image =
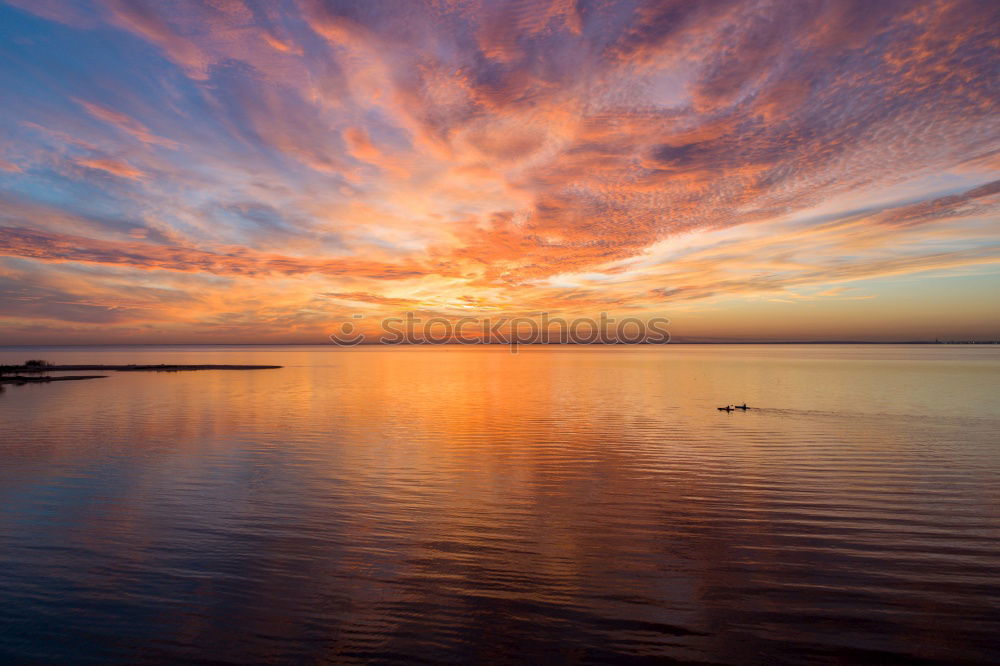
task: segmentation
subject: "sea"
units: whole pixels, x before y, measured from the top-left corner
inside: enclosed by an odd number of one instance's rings
[[[14,664],[323,664],[613,664],[624,663],[777,664],[999,663],[1000,659],[1000,345],[667,345],[624,346],[449,346],[133,346],[0,348],[0,364],[36,358],[62,364],[274,364],[281,369],[102,373],[105,379],[4,386],[0,398],[0,662]],[[736,403],[748,410],[719,411]]]

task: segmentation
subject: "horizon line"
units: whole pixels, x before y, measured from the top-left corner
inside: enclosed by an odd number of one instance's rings
[[[662,343],[624,343],[620,342],[606,343],[599,342],[591,343],[557,342],[543,343],[513,343],[517,346],[548,347],[609,347],[715,345],[985,345],[1000,345],[1000,339],[992,340],[892,340],[888,341],[868,340],[685,340]],[[479,342],[471,344],[455,342],[427,343],[406,343],[392,344],[372,342],[365,342],[349,346],[326,342],[281,342],[259,343],[231,342],[165,342],[145,343],[108,342],[104,343],[26,344],[0,344],[0,348],[112,347],[199,346],[230,346],[253,347],[294,346],[329,347],[334,348],[369,347],[500,347],[511,346],[512,342]]]

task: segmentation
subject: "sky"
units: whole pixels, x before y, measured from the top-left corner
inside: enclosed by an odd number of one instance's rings
[[[450,318],[520,315],[667,317],[674,340],[1000,340],[1000,2],[984,1],[469,0],[259,1],[18,0],[0,4],[0,344],[183,343],[320,343],[345,320],[367,325],[406,312]]]

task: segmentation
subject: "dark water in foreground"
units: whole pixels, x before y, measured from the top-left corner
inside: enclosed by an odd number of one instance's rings
[[[524,348],[515,356],[500,348],[132,348],[0,349],[0,363],[40,357],[59,362],[278,363],[281,371],[112,374],[108,379],[9,387],[0,396],[0,663],[256,663],[399,662],[579,663],[676,660],[717,663],[790,663],[997,662],[1000,650],[1000,347],[882,346],[669,346],[628,348]],[[726,415],[716,405],[745,401],[760,409]]]

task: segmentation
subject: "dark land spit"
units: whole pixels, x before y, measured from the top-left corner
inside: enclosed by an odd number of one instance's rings
[[[42,366],[32,365],[3,366],[3,372],[34,373],[57,371],[166,371],[211,370],[242,370],[277,369],[284,366],[272,365],[212,365],[208,364],[198,365],[167,364],[139,365],[134,364],[126,365],[101,365],[88,364],[84,365],[46,365]]]
[[[36,376],[0,376],[0,384],[14,384],[37,383],[42,383],[58,381],[86,380],[90,379],[105,378],[105,375],[73,375],[71,376],[58,376],[54,377],[48,376],[44,376],[40,377]]]

